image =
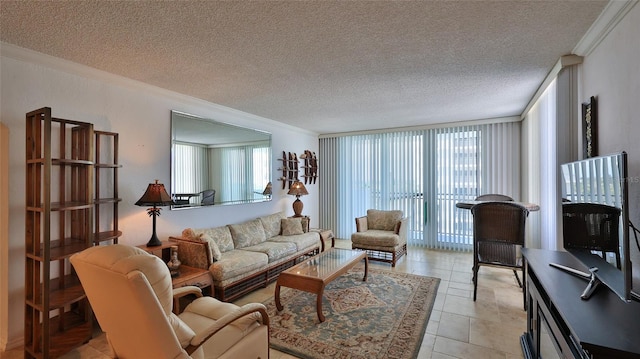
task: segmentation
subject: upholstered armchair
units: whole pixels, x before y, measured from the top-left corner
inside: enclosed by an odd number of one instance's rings
[[[352,249],[357,249],[366,250],[368,255],[369,259],[390,263],[394,268],[396,263],[407,251],[407,219],[403,217],[403,212],[398,210],[392,210],[388,211],[369,209],[366,216],[356,218],[356,233],[351,234]]]
[[[198,287],[184,287],[174,290],[168,268],[162,260],[136,247],[117,244],[92,247],[72,256],[70,260],[79,277],[100,326],[106,334],[114,358],[269,358],[269,319],[263,304],[253,303],[241,307],[202,296]],[[174,296],[179,297],[191,293],[197,296],[179,315],[172,312]]]

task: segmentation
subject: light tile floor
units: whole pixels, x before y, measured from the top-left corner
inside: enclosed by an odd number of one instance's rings
[[[408,254],[396,264],[395,271],[438,277],[441,281],[435,303],[417,359],[443,359],[447,358],[478,359],[491,358],[510,359],[523,358],[519,338],[526,329],[526,313],[523,309],[523,298],[512,271],[508,269],[487,267],[480,267],[477,301],[473,301],[473,285],[471,279],[472,255],[468,253],[426,250],[417,248],[409,248]],[[267,287],[256,291],[236,301],[240,305],[251,302],[262,302],[273,296],[275,285],[271,284]],[[2,354],[1,359],[13,359],[22,358],[23,353],[21,349],[14,349]],[[271,349],[270,359],[291,359],[296,357]],[[335,247],[350,248],[350,241],[337,239]],[[370,265],[387,269],[391,268],[389,264],[371,261]],[[83,358],[81,355],[73,358]]]

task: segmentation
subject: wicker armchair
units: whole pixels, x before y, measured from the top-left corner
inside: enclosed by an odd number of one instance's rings
[[[394,267],[397,262],[407,251],[407,227],[406,218],[403,218],[403,212],[398,210],[385,211],[369,209],[366,216],[356,218],[356,233],[351,234],[352,249],[359,249],[367,251],[368,259],[390,263]]]
[[[499,194],[485,194],[479,196],[474,200],[479,201],[515,201],[510,197],[505,195]]]
[[[523,271],[523,261],[519,250],[525,246],[525,224],[529,211],[519,204],[506,202],[484,202],[474,205],[471,209],[474,222],[474,263],[473,267],[474,301],[476,300],[479,267],[483,265],[507,267],[512,268],[519,286],[525,291],[524,285],[518,276],[517,269]]]
[[[619,226],[621,210],[618,208],[602,204],[594,203],[575,203],[567,202],[562,204],[563,232],[563,238],[564,248],[571,249],[584,249],[601,252],[603,258],[607,252],[615,253],[616,265],[620,270],[621,264],[619,241]]]

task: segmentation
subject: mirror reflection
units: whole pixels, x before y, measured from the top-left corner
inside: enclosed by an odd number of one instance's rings
[[[176,111],[171,111],[171,194],[175,204],[172,209],[200,208],[205,206],[262,202],[270,200],[270,196],[263,193],[271,179],[271,134],[265,132],[227,124]]]

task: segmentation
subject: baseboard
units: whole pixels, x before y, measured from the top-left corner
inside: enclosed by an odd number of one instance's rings
[[[4,342],[0,341],[0,352],[4,352],[6,351],[15,349],[20,348],[24,346],[24,337],[20,337]]]

